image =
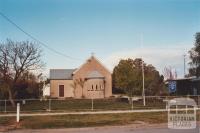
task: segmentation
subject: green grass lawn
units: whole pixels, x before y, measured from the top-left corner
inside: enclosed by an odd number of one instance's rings
[[[135,123],[139,121],[142,121],[146,123],[166,123],[167,121],[167,113],[126,113],[124,114],[108,114],[88,115],[72,115],[52,116],[42,116],[26,117],[22,117],[19,126],[20,124],[19,128],[31,129],[35,129],[54,128],[67,128],[90,127],[99,126],[118,125],[122,125],[131,124]],[[5,125],[8,123],[10,123],[16,119],[14,117],[10,117],[8,118],[1,118],[0,120],[0,124]]]
[[[103,126],[116,125],[120,125],[135,124],[139,122],[143,122],[147,124],[154,124],[167,123],[167,112],[156,112],[152,113],[134,113],[114,114],[101,114],[81,115],[73,115],[45,116],[21,117],[21,118],[20,122],[17,127],[21,129],[36,129],[55,128],[73,128],[88,127]],[[0,127],[3,126],[7,126],[11,125],[16,124],[15,120],[17,119],[14,117],[0,117]],[[199,117],[197,117],[198,122],[199,121]],[[198,112],[199,116],[200,112]]]
[[[26,112],[46,111],[49,109],[49,105],[52,111],[87,111],[91,110],[92,106],[92,102],[91,99],[69,99],[63,100],[53,99],[49,104],[49,100],[41,100],[43,101],[37,100],[27,100],[26,99],[25,104],[21,104],[21,111]],[[130,110],[131,108],[131,103],[130,105],[127,101],[123,101],[118,99],[111,98],[109,99],[95,99],[93,103],[94,110]],[[166,104],[166,103],[160,100],[149,99],[146,101],[146,105],[144,108],[142,101],[133,102],[133,105],[134,109],[152,109],[152,108],[156,109],[165,108]],[[7,111],[16,111],[16,108],[13,108],[8,101],[7,106]],[[4,111],[4,104],[0,104],[0,111]]]

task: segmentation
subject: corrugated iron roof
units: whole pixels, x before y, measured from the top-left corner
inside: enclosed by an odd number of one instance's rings
[[[73,72],[77,69],[50,69],[50,79],[72,79],[73,77]]]

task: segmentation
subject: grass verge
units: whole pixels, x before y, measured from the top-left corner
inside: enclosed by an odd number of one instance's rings
[[[56,128],[71,128],[90,127],[100,126],[117,125],[123,125],[137,123],[135,122],[141,121],[147,123],[153,124],[160,123],[166,123],[167,121],[167,113],[161,112],[163,113],[135,113],[115,114],[107,114],[87,115],[73,115],[53,116],[42,116],[26,117],[22,117],[19,126],[19,128],[26,129],[37,129]],[[9,118],[0,118],[0,124],[5,125],[11,121],[15,120],[14,116]]]

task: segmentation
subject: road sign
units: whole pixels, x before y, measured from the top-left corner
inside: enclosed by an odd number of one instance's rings
[[[176,85],[176,81],[169,81],[168,88],[169,88],[169,92],[175,92],[176,91],[176,87],[177,87]]]

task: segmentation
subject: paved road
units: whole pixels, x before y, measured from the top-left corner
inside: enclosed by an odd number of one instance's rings
[[[89,128],[71,129],[55,129],[37,130],[23,130],[11,131],[8,133],[199,133],[198,129],[194,130],[172,130],[165,128],[167,127],[155,128],[156,127],[144,128],[144,127],[139,129],[130,126],[126,127],[122,127],[118,126],[119,127],[105,127],[93,128]]]

